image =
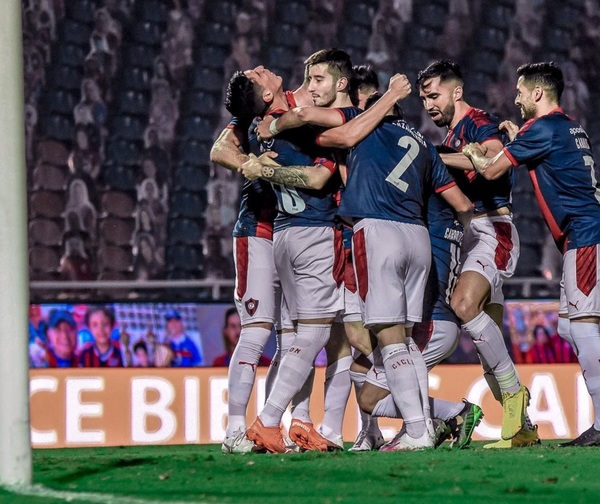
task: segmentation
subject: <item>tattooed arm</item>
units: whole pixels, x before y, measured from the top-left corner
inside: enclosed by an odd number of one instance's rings
[[[276,166],[263,164],[260,159],[250,153],[248,161],[244,163],[238,171],[250,180],[261,178],[270,182],[284,185],[304,188],[317,189],[323,188],[333,173],[327,168],[320,164],[309,166]]]

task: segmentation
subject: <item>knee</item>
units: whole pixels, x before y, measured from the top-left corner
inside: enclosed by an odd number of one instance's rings
[[[357,402],[360,409],[367,414],[371,414],[376,404],[375,398],[368,393],[368,388],[363,387],[360,391],[357,397]]]
[[[460,320],[464,323],[468,322],[477,316],[477,315],[481,310],[477,303],[472,299],[466,296],[462,295],[454,295],[451,299],[451,307],[454,312]]]

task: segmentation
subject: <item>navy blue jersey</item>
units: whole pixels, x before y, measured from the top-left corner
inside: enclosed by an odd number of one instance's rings
[[[435,149],[420,133],[409,126],[405,121],[392,117],[387,117],[361,142],[349,151],[347,159],[348,176],[339,211],[341,216],[357,219],[362,218],[371,218],[425,225],[424,207],[425,201],[425,194],[431,187],[438,193],[455,184]]]
[[[507,144],[504,151],[515,167],[521,163],[527,166],[541,211],[558,247],[562,250],[579,248],[600,243],[600,174],[594,162],[588,136],[580,124],[569,117],[560,109],[556,109],[549,114],[529,121],[524,124],[513,141]]]
[[[277,201],[270,183],[259,179],[252,181],[244,179],[242,188],[238,218],[234,227],[233,232],[233,237],[247,237],[251,236],[272,239],[273,229],[273,224],[276,214],[276,209]],[[244,151],[249,153],[249,146],[247,140],[247,132],[250,124],[233,117],[227,128],[235,128],[241,131],[245,140]]]
[[[475,213],[479,213],[494,210],[506,206],[511,207],[511,194],[513,183],[513,174],[511,170],[496,180],[492,181],[487,180],[480,174],[475,171],[468,171],[452,170],[459,187],[473,203]],[[466,144],[476,142],[482,144],[490,140],[502,141],[502,136],[498,128],[498,122],[496,118],[481,110],[471,107],[454,128],[449,130],[442,144],[460,153]]]
[[[315,144],[316,130],[309,126],[288,130],[269,140],[263,140],[259,142],[255,130],[258,119],[249,128],[249,137],[250,149],[254,154],[259,155],[267,151],[273,151],[278,154],[276,161],[283,166],[311,166],[317,164],[322,164],[334,174],[323,189],[317,190],[273,184],[273,188],[277,201],[277,214],[274,224],[274,232],[293,226],[311,227],[322,226],[330,226],[334,224],[337,207],[335,195],[339,188],[340,182],[336,164],[323,156],[323,150]],[[278,118],[283,111],[277,111],[270,114]]]
[[[460,250],[463,234],[463,226],[456,220],[453,210],[445,200],[438,194],[432,194],[427,201],[427,225],[429,230],[433,260],[426,287],[424,305],[423,320],[443,320],[459,324],[458,318],[450,307],[450,299],[460,273]]]

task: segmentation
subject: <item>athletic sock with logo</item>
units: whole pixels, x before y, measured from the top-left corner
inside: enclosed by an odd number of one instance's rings
[[[499,327],[487,313],[481,312],[477,317],[462,326],[471,337],[478,353],[485,361],[493,373],[502,392],[508,392],[513,393],[518,391],[520,387],[520,381],[514,365],[508,353],[504,339]]]
[[[271,334],[271,330],[261,327],[244,327],[241,332],[239,341],[234,350],[228,370],[228,423],[226,435],[231,437],[239,428],[246,430],[246,413],[247,407],[255,380],[257,366],[265,345]]]
[[[268,399],[262,411],[259,416],[263,424],[268,427],[279,426],[283,414],[291,400],[305,382],[313,367],[316,356],[328,341],[331,329],[331,324],[313,324],[299,323],[296,336],[289,350],[280,363],[278,374]]]
[[[419,382],[413,361],[406,344],[396,343],[384,346],[381,351],[388,384],[392,397],[403,417],[408,435],[414,438],[418,438],[422,436],[426,428]]]
[[[412,337],[408,337],[406,341],[409,354],[412,359],[419,385],[420,391],[420,396],[424,414],[426,419],[431,418],[429,398],[428,371],[422,354]]]

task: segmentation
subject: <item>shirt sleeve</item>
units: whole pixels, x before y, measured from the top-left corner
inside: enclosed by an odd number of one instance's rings
[[[544,157],[551,151],[553,136],[552,132],[542,120],[526,123],[517,134],[514,140],[508,143],[503,150],[513,165],[516,166],[530,162],[535,162]]]

